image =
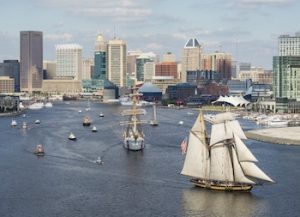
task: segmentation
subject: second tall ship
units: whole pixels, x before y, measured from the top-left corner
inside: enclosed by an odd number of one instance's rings
[[[121,115],[124,116],[128,117],[128,121],[122,121],[121,124],[126,126],[126,128],[123,134],[124,143],[124,147],[129,150],[136,151],[142,150],[145,146],[144,142],[144,138],[145,136],[142,130],[141,125],[143,123],[147,123],[146,121],[142,120],[140,120],[140,115],[143,115],[147,112],[143,109],[138,109],[137,106],[140,94],[137,92],[137,88],[135,86],[132,90],[132,94],[129,95],[132,101],[132,104],[131,109],[127,109],[122,111]]]

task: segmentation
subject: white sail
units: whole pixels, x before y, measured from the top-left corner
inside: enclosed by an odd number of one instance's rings
[[[238,160],[237,153],[236,155],[236,151],[232,146],[232,158],[233,162],[234,176],[234,181],[237,182],[245,183],[250,184],[254,184],[256,183],[246,177],[245,176],[245,175]]]
[[[206,135],[205,134],[205,125],[202,112],[200,112],[191,130],[193,132],[198,136],[199,136],[199,138],[204,140]]]
[[[258,162],[258,160],[256,158],[247,147],[243,142],[238,136],[234,134],[234,138],[237,152],[237,154],[239,161],[247,161]]]
[[[224,113],[220,113],[215,115],[213,122],[216,124],[220,123],[224,123],[226,121],[231,121],[235,119],[232,113],[228,112]]]
[[[222,143],[217,143],[219,144],[212,145],[210,153],[211,157],[210,162],[210,179],[214,180],[225,181],[234,181],[233,176],[233,172],[232,163],[229,151],[227,146]]]
[[[232,132],[236,134],[239,138],[243,139],[247,139],[247,138],[244,133],[238,121],[236,120],[232,120],[227,122],[226,121],[226,125],[231,128]]]
[[[245,175],[253,177],[259,179],[271,182],[274,182],[270,177],[265,174],[262,170],[255,165],[255,163],[251,162],[240,162],[242,168],[245,174]]]
[[[212,125],[211,133],[210,146],[211,146],[220,142],[228,139],[233,138],[233,133],[230,127],[226,126],[226,124],[224,123],[217,123]]]
[[[183,168],[181,172],[181,174],[197,178],[208,179],[209,160],[208,151],[207,145],[203,143],[200,138],[195,135],[194,133],[190,132],[186,156]]]

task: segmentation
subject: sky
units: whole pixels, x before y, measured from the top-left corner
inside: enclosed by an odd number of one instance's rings
[[[19,59],[19,32],[30,30],[43,31],[44,60],[55,60],[55,44],[76,43],[83,46],[83,57],[92,58],[97,34],[102,34],[107,41],[115,36],[127,42],[127,50],[140,50],[144,52],[154,52],[161,56],[168,51],[176,54],[176,59],[180,61],[183,47],[189,38],[196,37],[202,46],[205,53],[220,51],[231,53],[234,60],[242,62],[251,62],[253,66],[261,66],[272,70],[272,57],[277,55],[278,36],[284,34],[294,35],[294,33],[300,31],[300,0],[167,0],[12,0],[0,2],[0,60],[9,59]]]

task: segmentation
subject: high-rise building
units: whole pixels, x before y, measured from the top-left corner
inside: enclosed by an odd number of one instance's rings
[[[196,38],[190,38],[185,45],[183,50],[182,61],[181,81],[184,82],[186,82],[186,77],[187,71],[191,71],[200,70],[200,63],[202,50],[201,46]]]
[[[14,79],[9,77],[10,76],[0,76],[0,94],[3,93],[11,93],[15,92],[14,89],[15,91],[15,86]]]
[[[20,90],[20,65],[18,60],[4,60],[3,63],[0,63],[0,76],[8,76],[13,79],[14,79],[14,86],[15,84],[14,90],[15,92],[19,92]]]
[[[56,69],[56,75],[59,77],[72,77],[73,79],[81,81],[82,79],[82,48],[80,45],[76,44],[59,44],[61,45],[56,45],[56,64],[57,62]]]
[[[42,87],[43,71],[43,36],[42,32],[38,31],[21,31],[20,34],[20,87],[21,91],[30,92],[41,91]]]
[[[208,54],[202,54],[201,57],[201,66],[202,70],[209,70],[214,71],[220,73],[221,79],[227,81],[227,80],[231,80],[231,54],[220,52],[214,52],[216,53]],[[191,70],[189,71],[193,71],[195,70]]]
[[[116,39],[112,39],[114,40],[109,40],[108,44],[107,57],[107,64],[108,80],[112,82],[116,85],[120,87],[124,87],[126,83],[126,71],[127,67],[126,56],[126,42],[122,40]]]
[[[144,81],[151,81],[153,77],[154,75],[155,77],[155,62],[146,62],[144,65]]]
[[[56,62],[54,61],[43,61],[43,70],[45,71],[44,78],[45,79],[54,79],[56,76]]]
[[[142,52],[138,50],[136,51],[129,51],[127,55],[127,72],[129,77],[135,77],[136,79],[136,61],[137,57],[141,55],[142,53]]]
[[[151,52],[147,53],[143,53],[136,58],[136,75],[137,81],[144,81],[144,67],[145,63],[150,62],[155,62],[156,58],[156,54],[155,54]]]
[[[172,52],[167,52],[167,53],[163,55],[163,62],[176,62],[176,59],[175,54],[171,53]]]
[[[279,56],[300,56],[300,32],[296,32],[294,36],[287,35],[283,35],[279,36],[278,42],[278,46]]]
[[[96,74],[94,72],[94,59],[84,59],[82,63],[83,68],[82,71],[82,80],[90,80],[92,75]],[[98,79],[100,79],[99,77]]]
[[[177,79],[177,63],[175,62],[164,62],[156,64],[155,69],[155,75],[158,76],[171,76],[175,79]]]
[[[94,56],[94,71],[92,75],[92,79],[106,79],[107,77],[107,43],[102,35],[98,35],[96,40]]]

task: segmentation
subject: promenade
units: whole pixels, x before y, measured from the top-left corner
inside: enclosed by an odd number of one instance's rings
[[[265,142],[276,143],[276,144],[295,145],[300,145],[300,128],[299,126],[297,127],[293,127],[275,128],[271,128],[255,130],[247,131],[245,133],[248,138]]]

